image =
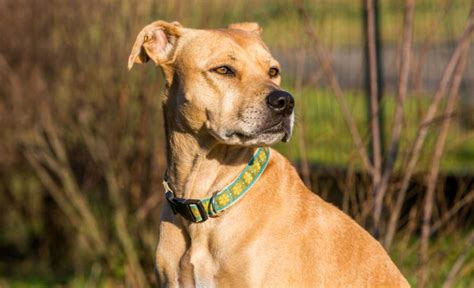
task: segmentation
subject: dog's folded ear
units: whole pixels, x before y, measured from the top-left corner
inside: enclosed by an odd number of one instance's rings
[[[144,63],[151,59],[157,64],[163,64],[169,61],[172,57],[177,40],[182,34],[183,28],[180,23],[176,22],[155,21],[142,29],[138,35],[131,51],[128,61],[128,70],[132,68],[134,63]]]
[[[229,29],[242,30],[248,32],[254,33],[258,35],[261,35],[262,31],[262,29],[257,22],[243,22],[241,23],[234,23],[229,25],[228,27]]]

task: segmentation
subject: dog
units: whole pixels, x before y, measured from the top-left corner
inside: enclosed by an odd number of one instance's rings
[[[162,70],[166,84],[163,102],[168,167],[165,177],[165,202],[162,212],[156,256],[156,271],[162,287],[409,287],[408,283],[379,243],[354,221],[342,212],[307,189],[288,160],[269,146],[281,141],[290,141],[294,121],[294,98],[280,87],[280,67],[261,38],[262,30],[257,23],[235,23],[224,29],[205,30],[186,28],[176,22],[156,21],[143,28],[136,38],[128,62],[128,67],[151,60]]]

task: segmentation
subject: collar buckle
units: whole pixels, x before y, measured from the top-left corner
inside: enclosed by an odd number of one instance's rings
[[[197,199],[189,199],[179,198],[175,197],[173,192],[169,189],[165,194],[167,202],[168,202],[172,209],[174,214],[179,214],[186,219],[195,223],[200,223],[206,221],[209,217],[207,212],[203,205],[201,200]],[[197,208],[200,218],[196,216],[193,212],[193,208]]]

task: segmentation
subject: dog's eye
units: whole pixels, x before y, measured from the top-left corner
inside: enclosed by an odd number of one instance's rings
[[[269,75],[272,79],[273,78],[277,77],[280,73],[279,69],[277,68],[273,68],[275,67],[269,69]]]
[[[223,75],[235,75],[235,73],[230,67],[226,66],[222,66],[218,67],[211,70],[217,73]]]

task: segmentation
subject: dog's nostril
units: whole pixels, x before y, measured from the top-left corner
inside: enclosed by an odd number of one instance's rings
[[[275,90],[268,94],[266,98],[267,104],[268,107],[275,112],[279,114],[286,115],[288,115],[292,113],[294,106],[294,100],[292,96],[287,92],[279,90]]]
[[[284,99],[280,99],[278,102],[278,108],[280,109],[285,107],[286,105],[286,101]]]

